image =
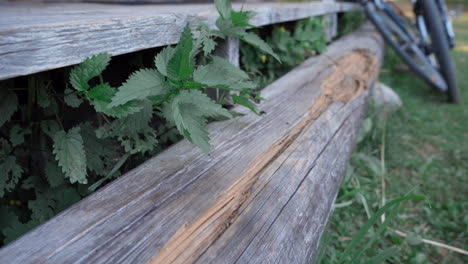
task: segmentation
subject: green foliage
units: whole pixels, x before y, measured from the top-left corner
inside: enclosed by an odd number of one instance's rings
[[[321,20],[314,18],[310,18],[296,22],[294,26],[288,26],[281,25],[273,26],[271,33],[266,40],[266,45],[270,46],[272,50],[280,60],[281,64],[277,61],[268,59],[266,51],[258,52],[249,45],[240,45],[242,55],[241,62],[244,69],[263,87],[275,80],[303,61],[309,56],[326,51],[326,42],[324,29]]]
[[[164,94],[166,92],[167,88],[164,83],[164,76],[154,69],[142,69],[132,74],[128,80],[121,86],[116,94],[112,98],[109,107],[113,107],[125,104],[130,101],[135,100],[141,100],[145,99],[150,96],[156,96]]]
[[[190,91],[183,91],[166,104],[163,109],[164,116],[172,123],[174,123],[183,136],[193,143],[200,147],[205,152],[209,152],[210,149],[208,133],[205,127],[207,122],[207,118],[220,116],[221,117],[232,118],[232,115],[225,109],[210,99],[207,95],[195,90]]]
[[[7,155],[9,156],[4,156],[0,158],[0,198],[4,196],[5,192],[9,192],[13,190],[16,186],[23,173],[23,170],[20,165],[17,164],[16,156]]]
[[[356,10],[358,11],[353,11],[345,13],[340,16],[339,15],[338,26],[338,36],[342,36],[346,34],[350,33],[356,30],[365,22],[367,18],[362,10]]]
[[[210,151],[209,136],[206,126],[209,121],[232,118],[231,113],[220,104],[237,103],[259,113],[254,101],[258,99],[251,96],[253,89],[257,86],[244,71],[222,58],[212,55],[219,39],[225,39],[229,36],[237,37],[257,47],[265,53],[277,57],[271,48],[261,39],[251,32],[246,31],[246,27],[254,27],[247,22],[253,16],[252,12],[234,11],[228,0],[216,0],[216,6],[220,13],[217,30],[200,23],[194,35],[188,25],[183,29],[178,45],[165,47],[154,58],[154,67],[144,67],[140,57],[138,68],[119,86],[113,87],[115,80],[104,80],[112,70],[107,68],[111,60],[110,54],[104,53],[88,58],[70,70],[62,70],[66,78],[65,83],[54,74],[42,73],[26,77],[27,88],[13,87],[14,82],[1,82],[0,93],[0,146],[0,241],[9,242],[48,219],[95,190],[101,185],[131,168],[148,157],[157,153],[183,136],[206,152]],[[217,100],[213,100],[205,93],[216,88]],[[233,91],[232,99],[223,98],[229,91]]]
[[[186,25],[178,43],[173,56],[168,62],[166,67],[167,73],[167,77],[173,80],[184,80],[189,79],[194,69],[194,55],[197,54],[192,54],[193,42],[193,37],[189,26]]]
[[[72,70],[70,74],[70,82],[75,89],[79,91],[86,91],[90,88],[88,82],[95,77],[99,76],[106,68],[110,61],[111,55],[107,53],[101,53],[101,54],[88,58],[83,62]]]
[[[1,112],[0,119],[0,127],[4,125],[5,123],[11,119],[12,115],[16,112],[18,105],[18,100],[17,95],[13,92],[10,91],[5,88],[0,86],[0,114]]]
[[[53,153],[58,163],[66,177],[68,177],[71,183],[78,182],[82,184],[87,184],[86,174],[87,176],[86,163],[86,155],[84,149],[83,140],[80,134],[80,127],[75,127],[66,132],[63,130],[56,132],[53,138],[54,143],[53,148]]]

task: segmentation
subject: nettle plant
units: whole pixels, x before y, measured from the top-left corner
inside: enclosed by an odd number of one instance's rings
[[[241,45],[241,60],[242,66],[255,82],[260,83],[261,87],[265,86],[278,78],[287,72],[310,56],[322,53],[326,50],[326,37],[324,29],[324,20],[317,18],[307,18],[291,24],[277,25],[273,26],[270,33],[266,38],[266,43],[270,46],[280,60],[273,60],[268,57],[268,53],[254,49],[251,45]]]
[[[216,23],[216,30],[201,22],[194,31],[197,38],[193,36],[189,24],[185,27],[177,45],[164,48],[154,58],[154,68],[143,68],[132,73],[120,87],[113,87],[105,81],[102,74],[110,63],[111,55],[104,53],[88,58],[69,72],[69,83],[61,94],[54,89],[50,80],[39,75],[29,77],[25,96],[20,96],[10,82],[0,83],[8,87],[0,87],[0,199],[0,240],[7,243],[53,216],[98,188],[103,182],[119,175],[121,170],[134,158],[134,162],[157,152],[158,145],[178,138],[178,133],[206,152],[210,151],[209,137],[206,125],[211,120],[232,118],[233,114],[221,105],[227,101],[244,106],[259,113],[251,95],[257,84],[250,80],[249,75],[223,58],[213,55],[218,40],[230,37],[236,37],[278,60],[280,59],[263,40],[246,28],[254,27],[247,22],[253,16],[252,12],[234,11],[229,0],[216,0],[215,4],[220,16]],[[231,92],[230,97],[213,100],[206,94],[206,90],[215,88],[225,94]],[[83,108],[91,110],[78,118],[69,115],[73,109],[79,112]],[[20,121],[12,120],[13,116],[19,116]]]

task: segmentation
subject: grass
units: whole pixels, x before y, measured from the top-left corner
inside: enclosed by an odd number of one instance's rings
[[[445,263],[449,264],[468,263],[468,256],[422,242],[422,238],[432,240],[463,249],[468,251],[468,106],[468,74],[464,73],[468,65],[468,14],[466,13],[454,21],[457,38],[457,48],[452,52],[458,72],[457,76],[463,102],[458,105],[447,104],[445,96],[431,89],[412,74],[395,70],[394,66],[401,63],[392,51],[388,52],[379,80],[391,87],[400,95],[404,106],[398,111],[385,118],[372,110],[367,121],[367,133],[359,144],[350,162],[350,166],[339,194],[335,210],[330,219],[329,226],[324,236],[323,258],[319,263],[335,263],[360,228],[377,209],[383,206],[383,196],[387,201],[410,194],[421,194],[427,197],[427,202],[409,201],[402,204],[398,213],[387,230],[364,254],[357,263],[362,263],[386,249],[392,249],[385,263]],[[405,239],[391,230],[399,230],[409,234]],[[376,231],[371,229],[367,235],[367,239],[372,239]],[[397,246],[398,252],[392,251]]]

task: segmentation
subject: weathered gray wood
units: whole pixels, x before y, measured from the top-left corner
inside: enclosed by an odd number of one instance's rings
[[[239,39],[237,38],[231,37],[227,37],[226,39],[219,42],[214,52],[215,55],[225,58],[233,64],[237,66],[239,66],[239,58],[240,54],[239,49]]]
[[[325,31],[326,29],[326,38],[327,42],[329,42],[334,39],[337,35],[337,31],[338,17],[336,13],[333,13],[325,15],[326,26]],[[322,0],[323,2],[330,3],[334,3],[337,1],[333,0]]]
[[[116,5],[94,4],[68,4],[0,3],[0,80],[76,64],[88,57],[103,52],[108,52],[113,55],[123,54],[144,49],[176,43],[182,30],[186,23],[190,23],[194,27],[198,25],[198,21],[204,21],[212,27],[218,16],[213,4],[169,5]],[[330,3],[315,2],[311,3],[280,3],[248,4],[244,5],[244,10],[252,10],[258,13],[251,21],[253,25],[259,26],[305,18],[306,17],[350,10],[357,6],[347,3]],[[238,4],[233,7],[239,11],[242,5]]]
[[[0,263],[142,263],[150,261],[154,263],[248,263],[272,262],[289,263],[302,263],[311,259],[332,205],[364,109],[369,87],[378,72],[378,62],[382,55],[382,39],[368,28],[346,37],[331,45],[327,53],[310,59],[265,89],[263,95],[267,100],[259,106],[267,113],[259,117],[240,108],[234,109],[248,114],[237,119],[210,124],[209,129],[212,139],[213,151],[207,156],[185,140],[173,146],[4,248],[0,249]]]

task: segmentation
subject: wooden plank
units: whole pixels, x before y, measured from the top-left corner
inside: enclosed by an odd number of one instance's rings
[[[212,139],[213,151],[207,156],[185,140],[168,149],[7,246],[0,250],[0,263],[141,263],[150,261],[154,263],[187,263],[194,262],[235,263],[281,261],[288,257],[290,263],[300,263],[310,259],[324,226],[334,199],[357,128],[364,110],[369,87],[378,72],[378,62],[382,55],[383,43],[378,34],[367,28],[346,37],[331,45],[327,54],[310,59],[265,89],[263,95],[267,100],[259,106],[267,113],[259,117],[241,108],[234,109],[248,114],[237,119],[209,124],[209,129]]]
[[[34,73],[76,64],[88,57],[103,52],[108,52],[113,55],[117,55],[176,43],[182,30],[186,23],[190,23],[194,27],[198,26],[198,21],[203,21],[212,26],[218,16],[213,4],[153,5],[113,5],[82,3],[58,4],[18,3],[0,3],[0,80]],[[355,5],[347,3],[330,3],[314,2],[312,3],[270,3],[248,4],[244,5],[244,10],[252,10],[258,13],[252,20],[252,24],[259,26],[300,19],[307,17],[345,11],[355,8]],[[240,10],[242,5],[236,4],[233,8]]]

